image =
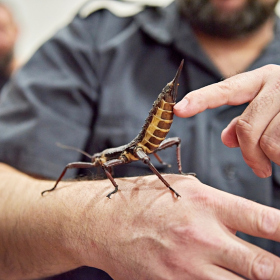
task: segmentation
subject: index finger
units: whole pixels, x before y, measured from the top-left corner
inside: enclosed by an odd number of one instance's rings
[[[274,208],[260,204],[242,197],[230,195],[228,193],[224,193],[225,199],[221,201],[227,201],[227,203],[219,203],[219,207],[217,207],[216,212],[217,215],[220,219],[227,227],[235,231],[239,231],[250,235],[280,242],[280,211]]]
[[[264,84],[264,79],[266,71],[265,67],[262,68],[236,75],[218,83],[210,85],[200,89],[193,91],[189,93],[179,102],[174,106],[174,113],[179,117],[190,117],[205,110],[215,108],[224,105],[239,105],[251,101],[260,91]]]

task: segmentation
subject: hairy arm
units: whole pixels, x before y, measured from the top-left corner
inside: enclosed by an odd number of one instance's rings
[[[0,164],[0,175],[1,179],[0,190],[0,279],[30,279],[57,274],[66,271],[73,269],[81,265],[78,260],[78,254],[74,255],[72,250],[77,250],[80,236],[83,234],[80,225],[80,205],[86,204],[90,198],[97,194],[93,188],[87,197],[79,195],[78,188],[84,184],[78,184],[74,190],[70,186],[68,190],[62,188],[64,183],[61,183],[62,191],[58,191],[55,195],[41,196],[39,192],[52,186],[54,182],[34,179],[6,165]]]
[[[265,251],[236,237],[236,231],[274,240],[280,241],[280,211],[247,200],[212,188],[203,184],[192,176],[174,175],[164,175],[165,179],[180,193],[181,199],[176,198],[155,175],[150,176],[116,179],[121,189],[109,199],[105,196],[113,189],[109,180],[76,182],[62,182],[56,190],[41,197],[40,192],[51,187],[53,182],[33,179],[5,165],[0,164],[0,279],[32,279],[53,275],[82,266],[89,266],[99,268],[110,274],[114,280],[133,279],[148,279],[153,280],[174,279],[178,280],[195,279],[222,279],[237,280],[242,275],[249,279],[280,279],[280,259]]]

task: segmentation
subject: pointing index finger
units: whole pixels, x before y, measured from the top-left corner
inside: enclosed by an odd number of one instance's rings
[[[256,70],[236,75],[218,83],[210,85],[200,89],[193,91],[189,93],[180,101],[174,106],[174,113],[179,117],[190,117],[207,109],[215,108],[224,105],[239,105],[250,101],[258,94],[261,89],[263,85],[264,73],[264,67]]]

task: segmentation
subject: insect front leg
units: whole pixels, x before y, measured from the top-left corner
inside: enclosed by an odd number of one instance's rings
[[[114,159],[104,163],[103,165],[102,163],[102,167],[108,179],[111,181],[115,188],[114,191],[110,192],[107,196],[110,200],[112,194],[116,193],[118,190],[118,186],[112,175],[111,170],[112,172],[112,167],[120,165],[127,163],[126,162],[124,158],[119,158],[121,159]]]
[[[178,137],[171,137],[173,138],[168,138],[164,140],[158,148],[157,151],[159,151],[165,149],[174,145],[178,146],[176,148],[177,159],[178,169],[180,174],[196,176],[196,174],[194,173],[184,173],[182,172],[181,155],[181,139]]]
[[[90,168],[95,167],[92,163],[80,162],[74,162],[66,165],[66,166],[62,172],[60,176],[57,180],[53,188],[46,190],[41,193],[42,197],[44,194],[44,193],[53,191],[54,190],[55,190],[58,184],[64,176],[67,170],[73,168]]]
[[[161,181],[178,197],[180,197],[180,196],[170,185],[162,176],[159,172],[154,166],[151,162],[149,157],[147,155],[142,149],[143,148],[136,148],[135,153],[138,157],[140,159],[144,162],[143,163],[147,164],[154,174],[156,174]]]

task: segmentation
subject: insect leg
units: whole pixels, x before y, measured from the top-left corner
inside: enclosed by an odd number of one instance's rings
[[[42,197],[44,194],[44,193],[53,191],[54,190],[55,190],[58,184],[61,180],[65,174],[68,169],[75,168],[90,168],[95,166],[91,163],[83,162],[74,162],[66,165],[66,166],[62,172],[60,176],[57,180],[53,188],[46,190],[41,193]]]
[[[103,169],[108,179],[111,181],[115,188],[114,191],[110,192],[107,196],[110,200],[112,194],[116,193],[118,190],[118,186],[111,173],[112,167],[120,165],[126,163],[126,162],[124,158],[119,158],[121,159],[114,159],[104,163],[102,166]]]
[[[173,138],[168,138],[164,140],[158,148],[157,151],[159,151],[165,149],[174,145],[178,146],[177,147],[176,149],[177,159],[178,169],[180,174],[185,174],[185,173],[182,172],[181,157],[181,139],[178,137],[171,137]],[[186,173],[187,176],[188,175],[196,176],[196,174],[194,173]]]
[[[143,161],[143,163],[147,164],[149,167],[153,172],[153,173],[157,175],[160,180],[178,197],[180,197],[180,196],[170,185],[162,176],[159,172],[150,161],[150,159],[142,149],[137,148],[135,152],[138,157]]]
[[[159,162],[160,163],[163,165],[165,165],[169,167],[171,167],[171,165],[163,161],[160,156],[156,153],[154,152],[153,154],[155,157]]]

